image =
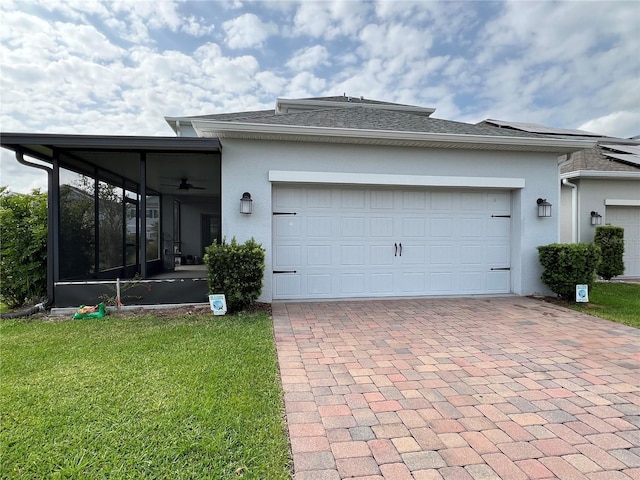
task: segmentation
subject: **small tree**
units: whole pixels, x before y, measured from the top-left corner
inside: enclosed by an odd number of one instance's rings
[[[47,234],[48,230],[47,219],[47,194],[34,189],[30,194],[11,193],[6,187],[0,187],[0,299],[11,308],[19,307],[28,302],[39,300],[46,296],[47,288]]]
[[[204,260],[207,266],[209,293],[216,294],[225,294],[228,311],[233,312],[241,310],[253,304],[262,292],[262,282],[265,265],[265,251],[253,238],[239,245],[234,237],[228,245],[225,240],[220,244],[216,242],[205,249]]]
[[[552,244],[538,247],[540,262],[544,269],[540,280],[561,298],[570,299],[575,295],[575,286],[579,284],[585,284],[591,287],[595,281],[595,271],[600,261],[600,247],[592,243],[580,243],[576,244]]]
[[[609,280],[613,277],[624,273],[624,263],[623,259],[624,249],[624,230],[622,227],[610,226],[597,226],[594,239],[594,243],[600,246],[601,252],[602,260],[598,267],[597,272],[604,279]]]

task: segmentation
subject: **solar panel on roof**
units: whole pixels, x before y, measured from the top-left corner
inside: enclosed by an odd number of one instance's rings
[[[579,135],[582,136],[601,136],[601,135],[577,129],[568,129],[549,127],[533,123],[521,122],[515,122],[496,120],[488,120],[486,121],[499,126],[508,127],[525,131],[530,133],[551,134]]]
[[[634,154],[620,154],[608,152],[603,152],[606,157],[612,159],[621,161],[635,165],[640,167],[640,155]]]
[[[640,146],[630,145],[608,144],[601,144],[602,147],[607,149],[625,153],[630,154],[635,154],[640,155]]]

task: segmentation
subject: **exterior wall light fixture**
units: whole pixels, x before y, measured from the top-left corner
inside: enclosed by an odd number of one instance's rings
[[[538,217],[551,217],[552,215],[552,204],[548,202],[547,201],[547,200],[542,198],[538,198],[537,200],[538,210]]]
[[[251,194],[248,192],[244,192],[241,199],[240,200],[240,213],[245,214],[251,214],[252,212],[252,201]]]
[[[601,225],[602,223],[602,217],[599,213],[595,211],[591,211],[590,215],[591,217],[591,225],[594,226]]]

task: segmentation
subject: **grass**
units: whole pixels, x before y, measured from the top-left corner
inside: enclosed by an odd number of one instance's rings
[[[595,316],[621,323],[638,328],[640,328],[640,284],[624,283],[615,283],[601,282],[595,284],[589,294],[589,304],[569,304],[570,308]]]
[[[0,323],[1,359],[0,407],[3,411],[0,432],[0,478],[96,478],[123,479],[144,478],[201,479],[287,479],[291,478],[289,449],[270,318],[265,312],[215,318],[209,314],[160,318],[150,315],[131,317],[108,316],[103,319],[54,322],[7,321]]]

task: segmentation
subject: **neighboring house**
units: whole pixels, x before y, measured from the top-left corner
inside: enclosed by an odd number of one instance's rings
[[[98,179],[122,189],[123,211],[134,212],[141,231],[146,229],[145,219],[136,212],[145,211],[148,198],[158,198],[162,245],[156,257],[157,242],[126,240],[126,220],[123,224],[122,266],[118,271],[95,271],[86,279],[131,278],[137,270],[144,281],[157,282],[158,274],[170,277],[168,283],[153,283],[137,303],[180,303],[206,300],[206,282],[201,278],[189,283],[171,282],[172,261],[166,260],[177,252],[199,255],[211,240],[234,237],[241,242],[253,237],[266,249],[266,266],[261,300],[408,297],[432,295],[529,294],[550,293],[541,282],[537,246],[560,240],[558,170],[557,158],[595,145],[592,139],[552,138],[547,135],[431,118],[434,109],[343,96],[304,99],[278,99],[274,110],[166,118],[178,136],[174,138],[3,134],[1,146],[51,162],[54,199],[64,176],[60,172]],[[55,305],[77,305],[83,291],[86,304],[95,293],[77,278],[63,279],[54,266],[50,268]],[[538,217],[538,198],[553,205],[552,218]],[[240,213],[241,197],[251,196],[252,214]],[[92,265],[100,265],[99,227]],[[58,251],[54,224],[53,255]]]
[[[593,240],[596,224],[620,226],[624,228],[624,258],[625,271],[623,277],[640,277],[640,140],[603,139],[593,148],[571,153],[564,158],[560,165],[561,190],[562,218],[573,219],[562,224],[561,240],[567,242],[573,241],[588,242]]]
[[[588,138],[597,140],[598,144],[590,148],[559,156],[561,196],[559,215],[560,223],[560,241],[565,243],[592,242],[597,224],[621,226],[625,229],[624,277],[640,277],[640,139],[636,138],[629,139],[613,138],[577,130],[556,129],[533,124],[487,120],[482,124],[491,124],[506,129],[515,129],[522,132],[542,133],[557,138]]]

